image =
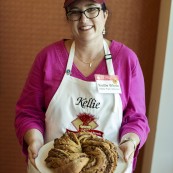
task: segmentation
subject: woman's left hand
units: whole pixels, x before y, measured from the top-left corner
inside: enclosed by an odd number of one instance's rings
[[[133,143],[131,141],[127,141],[127,142],[120,144],[119,148],[121,149],[124,155],[124,160],[129,163],[132,163],[135,151]]]
[[[138,135],[134,133],[129,133],[125,134],[121,139],[121,143],[120,141],[119,147],[122,151],[124,155],[124,160],[129,163],[133,162],[133,158],[134,158],[135,151],[137,147],[140,142],[140,139]]]

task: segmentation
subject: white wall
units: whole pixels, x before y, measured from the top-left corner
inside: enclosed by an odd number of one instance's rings
[[[148,141],[146,145],[143,164],[142,173],[173,173],[173,4],[172,0],[162,0],[161,2],[160,19],[159,23],[157,44],[155,62],[154,72],[153,77],[153,81],[151,97],[149,112],[149,121],[151,129],[151,132],[149,136]]]

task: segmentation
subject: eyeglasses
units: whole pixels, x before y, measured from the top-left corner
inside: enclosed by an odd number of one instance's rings
[[[89,8],[83,11],[75,10],[68,11],[66,15],[68,20],[74,21],[78,21],[82,18],[81,17],[83,13],[88,19],[92,19],[97,17],[102,9],[98,7],[91,7],[93,8]]]

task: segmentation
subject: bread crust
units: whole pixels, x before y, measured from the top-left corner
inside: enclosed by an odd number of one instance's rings
[[[60,173],[112,173],[115,171],[117,164],[117,156],[118,158],[117,150],[116,146],[111,142],[102,138],[99,137],[89,132],[85,132],[75,133],[69,132],[64,134],[61,138],[58,138],[54,140],[54,148],[53,148],[49,151],[48,156],[45,160],[47,166],[55,169],[55,172]]]

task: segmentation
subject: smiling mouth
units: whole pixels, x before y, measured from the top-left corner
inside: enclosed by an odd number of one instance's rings
[[[93,26],[82,26],[78,28],[82,31],[87,31],[93,28]]]

